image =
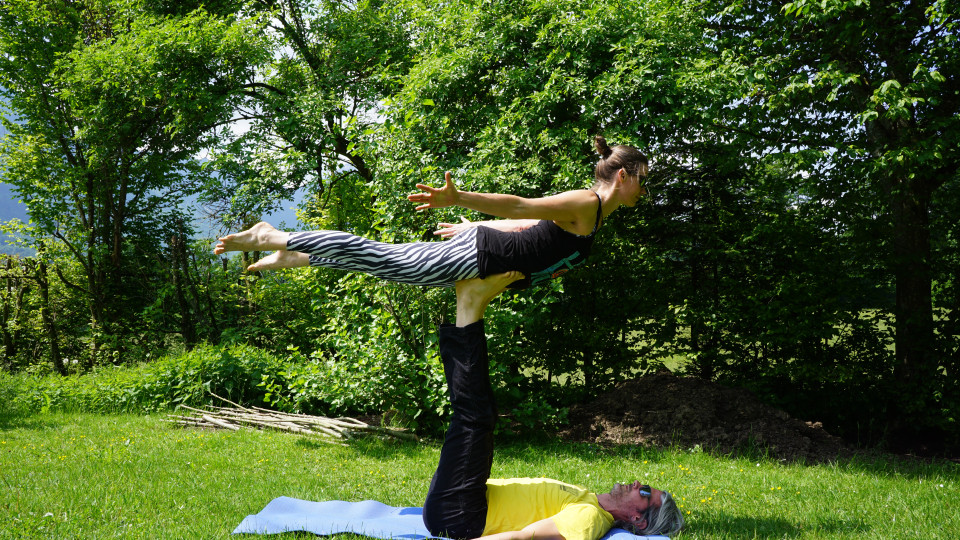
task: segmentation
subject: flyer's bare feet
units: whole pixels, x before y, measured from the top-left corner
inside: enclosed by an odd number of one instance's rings
[[[284,250],[279,250],[261,259],[247,268],[249,272],[287,268],[303,267],[309,265],[309,255],[298,252],[292,252]]]
[[[286,248],[289,233],[279,231],[267,222],[259,222],[247,230],[219,238],[214,250],[217,255],[231,251],[269,251],[282,250]]]
[[[509,284],[524,277],[518,270],[505,273],[492,275],[482,279],[478,278],[463,280],[456,282],[457,306],[457,314],[456,325],[460,327],[466,326],[482,319],[485,310],[490,301],[503,291]]]

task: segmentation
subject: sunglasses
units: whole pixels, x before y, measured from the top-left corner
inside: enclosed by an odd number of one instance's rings
[[[659,510],[659,507],[655,508],[652,504],[648,504],[647,508],[643,513],[643,518],[646,523],[644,530],[645,530],[651,526],[654,512]],[[637,489],[640,495],[648,499],[652,499],[652,488],[648,485],[642,485]]]

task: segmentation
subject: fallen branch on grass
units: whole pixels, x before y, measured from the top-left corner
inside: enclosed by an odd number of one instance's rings
[[[238,430],[242,427],[286,431],[315,437],[326,442],[337,442],[367,435],[412,440],[416,440],[416,436],[401,429],[395,429],[373,426],[352,418],[332,418],[280,412],[257,407],[246,408],[213,394],[212,395],[233,407],[213,407],[208,410],[197,409],[184,405],[177,407],[194,413],[188,416],[173,414],[169,415],[166,421],[185,427]]]

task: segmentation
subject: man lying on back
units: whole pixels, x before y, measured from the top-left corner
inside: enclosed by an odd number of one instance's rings
[[[614,485],[609,493],[596,494],[586,489],[549,479],[490,479],[493,454],[493,434],[497,413],[490,379],[485,335],[482,317],[487,304],[509,284],[523,275],[516,272],[457,282],[457,325],[440,325],[439,346],[453,412],[440,457],[424,506],[424,523],[433,535],[459,539],[483,537],[495,540],[597,540],[615,526],[640,535],[673,534],[679,531],[685,522],[671,494],[638,483]]]

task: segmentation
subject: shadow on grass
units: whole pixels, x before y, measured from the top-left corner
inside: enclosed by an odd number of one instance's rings
[[[382,439],[371,437],[365,437],[349,441],[347,445],[353,450],[365,456],[381,459],[387,459],[399,457],[415,457],[421,454],[425,447],[433,447],[439,449],[439,444],[433,440],[427,439],[415,441],[392,439]],[[312,450],[323,449],[331,447],[328,443],[313,441],[304,438],[297,441],[297,445]]]
[[[532,434],[498,433],[495,437],[495,453],[498,459],[522,461],[539,458],[544,455],[562,455],[581,460],[588,463],[608,461],[612,458],[659,461],[667,458],[680,449],[666,449],[633,445],[602,444],[566,441],[547,434]],[[421,453],[425,447],[439,450],[442,444],[442,438],[423,438],[419,441],[408,441],[389,439],[362,438],[347,443],[352,449],[366,456],[387,459],[398,456],[411,457]],[[297,443],[309,449],[322,449],[325,443],[312,442],[305,439]],[[767,461],[766,457],[758,453],[748,458],[758,461]],[[732,457],[717,455],[720,459]]]
[[[721,512],[713,515],[698,516],[695,522],[687,524],[687,530],[710,536],[733,539],[746,538],[752,539],[761,538],[785,538],[800,537],[814,532],[826,534],[840,533],[851,534],[862,534],[870,531],[861,522],[833,519],[820,520],[815,524],[799,524],[782,519],[766,517],[724,517]]]
[[[596,462],[607,461],[612,458],[619,458],[635,460],[660,460],[674,451],[636,445],[601,445],[592,443],[572,442],[542,437],[531,439],[515,436],[497,438],[495,451],[498,457],[514,460],[522,460],[545,454],[551,455],[560,454],[582,460],[586,462]]]
[[[960,464],[946,459],[926,459],[909,456],[901,456],[876,452],[872,453],[865,452],[847,459],[841,460],[831,466],[844,471],[849,470],[869,474],[875,476],[902,476],[913,480],[926,478],[933,474],[942,474],[949,477],[960,478]]]
[[[9,431],[15,429],[19,429],[34,430],[38,431],[42,430],[57,429],[63,425],[63,421],[45,415],[29,414],[24,414],[8,412],[0,412],[0,431]]]
[[[725,453],[705,448],[698,450],[719,460],[736,460],[811,468],[824,467],[879,477],[895,475],[913,479],[925,478],[935,473],[950,477],[960,477],[960,464],[945,459],[935,460],[875,452],[859,452],[838,458],[831,462],[812,462],[796,461],[788,463],[771,457],[768,451],[759,447],[744,447],[733,453]],[[524,460],[546,452],[574,457],[588,463],[603,461],[618,457],[627,459],[656,461],[667,459],[676,452],[685,452],[683,448],[659,448],[628,444],[602,444],[564,441],[546,436],[525,437],[521,436],[497,436],[495,453],[500,459]]]
[[[498,459],[522,460],[534,458],[539,456],[559,454],[580,459],[589,462],[598,462],[608,460],[612,457],[620,457],[628,459],[647,459],[656,460],[668,455],[672,451],[633,445],[603,445],[565,441],[547,436],[533,435],[497,434],[495,438],[495,453]],[[441,449],[442,439],[423,438],[419,441],[411,441],[387,439],[363,438],[348,442],[352,449],[366,456],[387,459],[391,457],[414,457],[423,452],[424,448]],[[298,444],[310,449],[321,449],[325,444],[304,440]]]

